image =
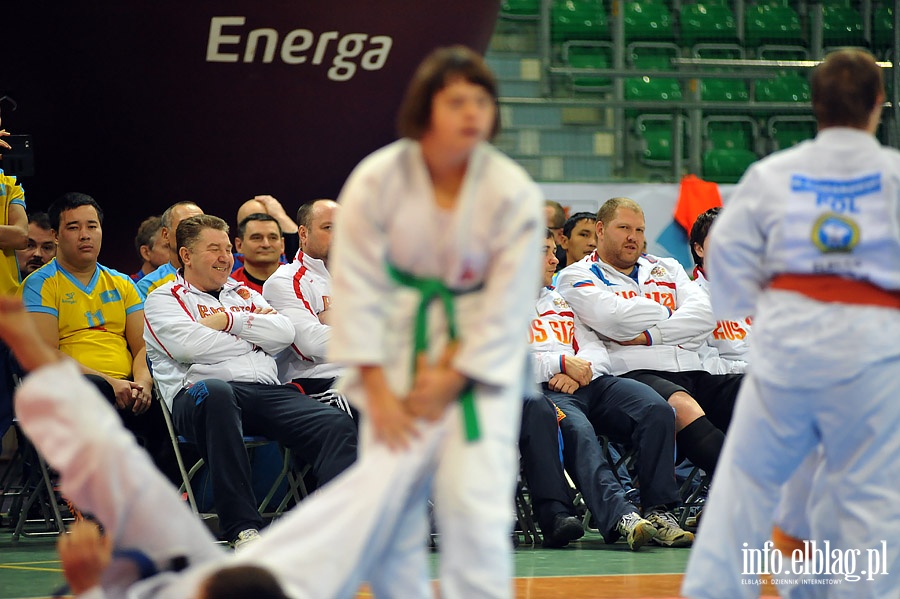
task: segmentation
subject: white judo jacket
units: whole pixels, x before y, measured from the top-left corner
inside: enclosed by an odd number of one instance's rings
[[[293,339],[293,327],[287,317],[277,313],[255,314],[254,309],[270,307],[262,295],[232,279],[228,280],[217,298],[190,285],[179,271],[175,280],[160,287],[147,297],[144,304],[144,339],[154,376],[164,399],[171,409],[174,397],[180,390],[206,378],[213,378],[225,381],[275,384],[279,383],[274,355],[289,345]],[[198,320],[216,312],[226,312],[230,322],[224,331],[214,330],[201,324]]]
[[[579,318],[603,339],[610,356],[613,375],[641,369],[677,372],[703,370],[698,350],[715,327],[708,296],[688,276],[683,267],[674,259],[643,255],[638,260],[637,281],[602,262],[596,251],[562,270],[557,278],[557,289]],[[650,346],[622,346],[615,341],[629,341],[642,333],[648,334]]]
[[[455,292],[454,301],[460,341],[452,366],[474,381],[495,387],[520,402],[527,354],[527,326],[540,280],[540,244],[544,224],[541,192],[520,166],[486,143],[473,150],[455,208],[445,211],[436,205],[431,180],[418,143],[404,138],[370,155],[352,173],[338,199],[344,207],[335,235],[330,258],[334,292],[332,337],[329,344],[329,359],[350,366],[373,364],[385,366],[386,377],[394,392],[404,396],[412,383],[414,317],[422,295],[415,290],[395,284],[388,272],[388,263],[412,276],[434,279]],[[429,354],[433,360],[441,354],[447,342],[446,315],[438,300],[428,308]],[[351,368],[345,379],[348,396],[354,402],[357,369]]]
[[[312,258],[299,250],[292,262],[281,266],[267,279],[263,287],[263,295],[272,307],[291,320],[294,330],[294,337],[291,345],[276,356],[279,378],[283,383],[298,378],[336,378],[342,370],[338,365],[326,361],[326,347],[331,334],[331,326],[321,323],[318,316],[330,306],[331,276],[322,260]]]

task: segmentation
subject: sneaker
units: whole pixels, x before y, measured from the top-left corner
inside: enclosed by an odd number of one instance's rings
[[[656,536],[657,530],[655,526],[649,521],[642,518],[636,511],[623,515],[617,526],[617,532],[625,537],[629,547],[632,551],[636,551]]]
[[[581,521],[574,516],[563,513],[555,514],[551,531],[545,532],[542,546],[546,548],[558,548],[565,547],[570,542],[580,538],[584,535],[584,529]]]
[[[682,529],[673,515],[667,511],[653,511],[647,515],[647,519],[655,528],[657,533],[653,540],[656,544],[667,547],[686,547],[691,546],[695,535]]]
[[[232,546],[236,552],[244,548],[248,545],[261,538],[258,529],[248,529],[238,533],[237,537],[232,542]]]

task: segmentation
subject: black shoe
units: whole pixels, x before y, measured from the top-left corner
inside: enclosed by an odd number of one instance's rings
[[[566,546],[570,542],[580,538],[584,535],[584,529],[581,521],[577,518],[568,514],[560,513],[555,516],[553,522],[552,531],[548,534],[545,530],[542,546],[545,548],[561,548]]]

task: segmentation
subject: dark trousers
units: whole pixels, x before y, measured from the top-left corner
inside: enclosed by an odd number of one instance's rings
[[[116,404],[116,399],[114,389],[105,378],[97,375],[84,375],[115,408],[124,425],[135,437],[151,457],[156,467],[171,481],[176,484],[181,484],[181,477],[161,407],[154,401],[146,412],[142,414],[136,414],[130,409],[120,409]]]
[[[566,415],[560,423],[564,441],[564,458],[604,538],[608,541],[617,539],[616,526],[623,515],[633,512],[634,508],[625,498],[625,491],[603,454],[597,435],[602,434],[637,449],[637,469],[643,507],[673,506],[680,503],[674,473],[675,413],[665,400],[646,385],[612,376],[602,376],[572,395],[546,391],[547,395]]]
[[[706,414],[709,421],[723,432],[727,432],[731,421],[737,395],[743,380],[743,374],[730,374],[716,375],[703,371],[668,372],[664,371],[638,370],[626,373],[622,376],[641,382],[651,387],[666,400],[677,391],[686,392],[694,398]]]
[[[554,518],[558,513],[572,516],[576,514],[573,503],[574,495],[565,477],[562,464],[557,413],[555,406],[545,397],[524,399],[519,445],[525,476],[531,496],[532,506],[538,523],[545,534],[551,534]]]
[[[334,478],[355,461],[357,452],[357,432],[352,419],[345,413],[331,406],[319,403],[300,393],[295,387],[249,383],[227,382],[216,379],[206,379],[180,391],[173,400],[173,419],[176,431],[196,444],[201,455],[208,465],[216,509],[224,539],[231,540],[242,530],[262,527],[262,520],[257,510],[257,502],[252,489],[249,457],[242,436],[262,436],[281,443],[291,449],[296,460],[310,464],[318,482],[322,485]]]

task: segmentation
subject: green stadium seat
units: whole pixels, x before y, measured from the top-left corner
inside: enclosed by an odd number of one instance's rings
[[[734,183],[741,177],[748,166],[758,159],[752,148],[758,135],[758,124],[750,117],[721,116],[719,117],[705,117],[704,122],[704,145],[706,149],[702,157],[703,178],[720,183]]]
[[[772,144],[772,151],[776,151],[793,146],[805,140],[814,138],[817,130],[816,122],[813,117],[795,116],[776,116],[768,120],[768,136]]]
[[[555,43],[561,43],[572,40],[588,40],[609,39],[609,32],[606,14],[600,0],[554,0],[551,9],[551,40]]]
[[[709,181],[726,184],[738,182],[748,167],[758,159],[755,153],[749,150],[741,149],[712,149],[704,152],[702,159],[703,178]]]
[[[808,103],[812,100],[809,84],[806,78],[796,72],[783,72],[772,79],[756,81],[754,99],[758,102],[783,102]]]
[[[540,14],[540,0],[502,0],[500,7],[500,15],[505,18],[534,20],[539,18]]]
[[[673,132],[671,115],[642,115],[636,118],[635,129],[640,145],[640,161],[650,166],[670,166],[673,158],[673,147],[672,142]],[[682,156],[686,153],[682,147]]]
[[[701,100],[712,102],[749,102],[749,93],[746,81],[739,79],[712,78],[701,79]],[[695,58],[710,59],[727,59],[732,60],[745,58],[743,48],[735,44],[722,44],[702,43],[694,46],[691,52]],[[716,67],[710,70],[714,72],[721,72],[721,68]]]
[[[603,69],[610,68],[612,61],[612,45],[605,42],[567,42],[563,47],[563,62],[571,67],[578,68]],[[573,89],[577,91],[599,91],[609,89],[612,84],[612,79],[607,77],[581,76],[575,75],[571,79]]]
[[[865,44],[862,18],[860,13],[846,5],[836,4],[827,5],[823,4],[822,8],[823,14],[823,46],[855,46]]]
[[[658,77],[641,76],[624,79],[625,99],[636,101],[680,101],[683,97],[680,83],[677,79]],[[661,42],[639,42],[628,45],[628,59],[631,66],[637,71],[657,71],[672,70],[671,59],[678,55],[678,48],[674,44]],[[626,110],[626,116],[631,119],[647,109]]]
[[[674,30],[670,10],[664,3],[650,3],[638,0],[633,0],[624,3],[623,9],[624,29],[626,41],[655,40],[670,40],[674,38]]]
[[[745,10],[745,44],[755,47],[766,43],[779,43],[798,44],[802,43],[802,31],[799,16],[790,6],[777,4],[758,4],[747,6]]]
[[[872,37],[873,46],[877,49],[885,49],[889,47],[893,44],[893,10],[892,3],[885,1],[875,9],[873,18]]]
[[[745,102],[749,101],[749,93],[746,85],[743,80],[735,79],[703,79],[701,82],[701,100],[709,102]]]
[[[734,15],[730,8],[722,4],[717,4],[706,1],[701,3],[682,5],[680,12],[681,40],[682,45],[690,46],[703,41],[715,41],[730,42],[738,38]]]

